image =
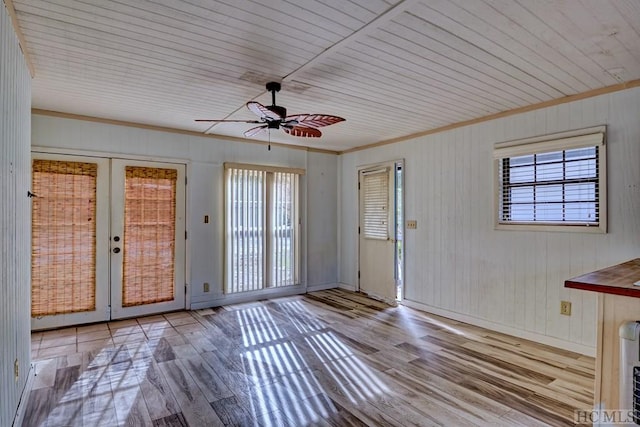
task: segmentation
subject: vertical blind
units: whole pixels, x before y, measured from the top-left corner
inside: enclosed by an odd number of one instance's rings
[[[174,300],[174,275],[176,224],[176,200],[177,170],[173,169],[127,166],[125,170],[125,204],[123,265],[122,306],[128,307]]]
[[[32,316],[40,316],[73,313],[95,310],[96,274],[95,268],[96,246],[96,200],[97,164],[65,161],[41,160],[34,160],[32,167],[32,188],[37,197],[33,198],[32,215]]]
[[[387,240],[389,236],[389,173],[388,169],[379,170],[363,173],[362,185],[363,203],[363,234],[365,238]]]
[[[233,293],[259,290],[268,287],[277,287],[295,285],[298,281],[298,255],[299,251],[298,216],[299,170],[280,171],[276,168],[256,166],[252,168],[248,166],[234,167],[226,165],[226,280],[225,293]]]
[[[227,174],[227,242],[228,274],[227,293],[250,291],[261,289],[264,283],[265,263],[265,237],[264,233],[266,217],[265,213],[266,171],[235,169],[228,169]]]
[[[294,273],[296,246],[295,233],[297,222],[295,214],[295,197],[298,193],[298,180],[296,174],[276,172],[273,176],[272,206],[271,247],[271,254],[272,274],[270,287],[294,285],[296,278]]]

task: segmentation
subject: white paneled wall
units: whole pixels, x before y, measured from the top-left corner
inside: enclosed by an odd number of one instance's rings
[[[640,89],[636,88],[469,126],[400,143],[347,154],[340,157],[339,244],[340,255],[339,278],[347,286],[357,285],[357,166],[401,158],[406,160],[405,190],[406,218],[418,220],[417,230],[406,230],[406,303],[448,316],[593,355],[596,343],[596,294],[583,291],[566,289],[562,285],[567,278],[640,256]],[[500,231],[494,230],[494,184],[492,154],[493,145],[498,142],[593,126],[607,124],[608,188],[608,234]],[[560,300],[571,300],[573,312],[571,317],[559,315]]]
[[[192,309],[225,303],[223,292],[224,220],[224,162],[252,163],[303,168],[308,172],[301,180],[301,195],[303,223],[301,281],[310,288],[326,285],[335,286],[337,279],[337,259],[335,255],[337,218],[337,191],[336,180],[337,156],[275,146],[268,152],[266,146],[105,124],[44,116],[33,115],[32,146],[60,152],[95,152],[99,155],[118,157],[138,157],[184,161],[187,165],[187,216],[189,236],[187,243],[190,292]],[[210,284],[210,292],[205,293],[202,286],[205,282]],[[209,215],[210,223],[204,224],[204,215]],[[306,198],[308,192],[313,192],[317,196]]]
[[[307,174],[308,183],[307,190],[308,207],[306,215],[308,223],[315,225],[309,228],[308,239],[308,282],[314,286],[309,289],[324,287],[337,283],[337,232],[338,226],[337,215],[328,215],[325,207],[329,206],[337,211],[337,164],[336,157],[330,154],[313,153],[308,163]]]
[[[31,79],[4,3],[0,3],[0,348],[0,426],[10,426],[14,419],[30,367],[30,204],[27,194],[30,184],[30,137]],[[17,359],[20,376],[14,377],[14,364]]]

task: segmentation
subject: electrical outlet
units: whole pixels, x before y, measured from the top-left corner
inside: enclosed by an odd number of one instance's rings
[[[208,282],[205,282],[203,285],[203,291],[205,292],[209,292],[210,290],[210,286]]]
[[[409,229],[417,229],[417,220],[407,220],[406,223],[406,228]]]
[[[18,359],[15,359],[14,365],[14,369],[15,381],[17,382],[19,378],[19,363]]]
[[[567,301],[561,301],[560,310],[560,314],[563,315],[570,316],[571,314],[571,302]]]

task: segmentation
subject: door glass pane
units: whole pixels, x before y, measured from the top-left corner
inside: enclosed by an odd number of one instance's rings
[[[41,160],[33,160],[32,188],[37,197],[33,198],[32,213],[32,317],[90,311],[95,311],[96,271],[96,200],[97,164],[65,161]]]
[[[128,307],[174,300],[174,272],[176,225],[176,198],[177,170],[145,167],[127,166],[125,170],[125,211],[123,243],[123,262],[122,307]]]
[[[275,287],[296,285],[295,240],[296,219],[295,217],[294,202],[297,192],[298,175],[291,173],[278,173],[274,174],[272,197],[272,205],[273,209],[272,216],[272,222],[273,226],[271,232],[272,240],[271,244],[272,256],[272,281],[271,286]]]
[[[226,292],[231,293],[258,290],[264,288],[265,238],[265,232],[264,228],[265,220],[265,192],[266,172],[240,169],[229,169],[227,177],[227,254],[230,268]]]
[[[378,172],[365,174],[363,178],[364,211],[363,216],[364,221],[363,232],[365,238],[387,240],[389,236],[388,230],[389,212],[389,202],[388,185],[389,181],[388,170]]]

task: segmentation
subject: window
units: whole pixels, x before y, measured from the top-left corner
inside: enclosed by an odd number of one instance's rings
[[[299,178],[305,171],[298,169],[266,167],[236,164],[225,164],[226,182],[226,293],[234,293],[294,285],[299,283]]]
[[[364,172],[362,180],[364,201],[363,212],[363,232],[365,238],[387,240],[389,236],[389,170],[386,168],[381,170],[370,171]]]
[[[494,154],[498,178],[497,223],[498,228],[507,228],[534,225],[536,230],[541,226],[549,226],[548,230],[571,230],[586,231],[586,226],[595,231],[605,232],[606,204],[604,130],[598,132],[561,137],[557,136],[502,144],[497,145]]]

